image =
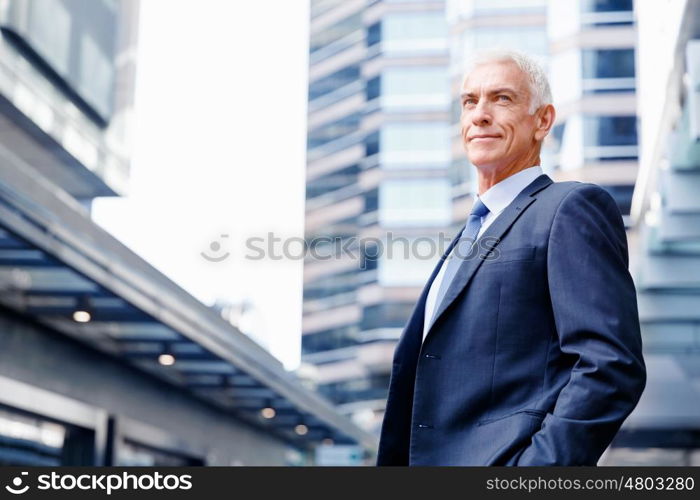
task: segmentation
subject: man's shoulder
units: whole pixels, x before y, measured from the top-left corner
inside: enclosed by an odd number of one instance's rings
[[[559,181],[550,183],[547,189],[542,191],[542,195],[554,202],[558,204],[566,199],[569,200],[581,202],[592,201],[596,199],[605,198],[613,199],[609,192],[604,188],[597,184],[589,182],[573,181]]]
[[[553,219],[557,217],[563,218],[572,217],[578,218],[587,213],[587,219],[593,220],[613,222],[624,228],[622,215],[614,196],[606,189],[596,183],[575,181],[563,181],[561,182],[553,182],[545,189],[541,191],[543,203],[540,204],[540,209],[552,215]]]

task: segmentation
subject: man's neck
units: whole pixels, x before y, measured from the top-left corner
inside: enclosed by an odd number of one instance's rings
[[[540,160],[539,155],[537,157],[528,162],[519,165],[507,166],[504,168],[481,168],[477,167],[478,177],[478,194],[481,195],[494,185],[511,176],[525,169],[533,166],[540,165]]]

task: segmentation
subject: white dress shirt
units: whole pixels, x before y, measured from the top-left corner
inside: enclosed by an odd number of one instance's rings
[[[481,195],[476,195],[490,211],[481,221],[481,226],[477,235],[478,239],[500,214],[517,196],[527,186],[543,173],[539,165],[524,169],[504,179],[491,187]],[[436,297],[447,266],[442,265],[431,286],[426,299],[423,340],[427,334],[435,308]],[[443,264],[447,263],[452,254],[446,257]]]

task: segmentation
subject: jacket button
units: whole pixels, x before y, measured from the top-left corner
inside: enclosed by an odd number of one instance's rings
[[[433,354],[425,354],[426,359],[427,358],[434,359],[440,359],[441,357],[441,356]]]
[[[433,428],[433,426],[432,425],[424,424],[417,424],[417,427],[420,428]]]

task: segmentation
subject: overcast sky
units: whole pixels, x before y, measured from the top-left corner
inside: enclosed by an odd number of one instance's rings
[[[290,259],[253,261],[244,257],[253,253],[244,246],[247,237],[265,237],[270,230],[279,238],[303,237],[308,39],[308,0],[268,0],[261,2],[235,2],[227,0],[142,0],[132,169],[129,194],[122,198],[95,200],[94,220],[208,306],[218,298],[236,300],[248,296],[259,310],[251,325],[288,370],[299,364],[302,296],[302,261]],[[230,256],[219,262],[208,262],[201,253],[215,257]],[[210,245],[216,242],[221,246],[215,253]]]

